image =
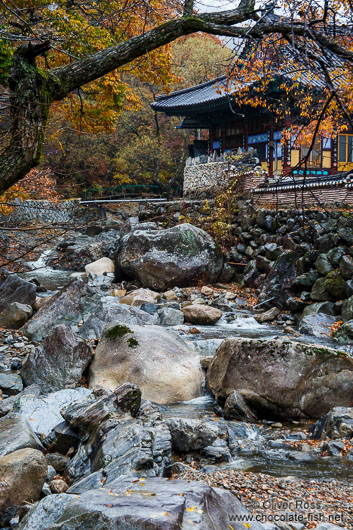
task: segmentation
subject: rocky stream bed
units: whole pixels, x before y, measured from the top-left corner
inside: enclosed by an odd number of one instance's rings
[[[97,230],[98,234],[77,233],[54,242],[38,259],[28,263],[20,275],[2,271],[0,289],[0,529],[64,529],[224,529],[285,530],[353,528],[353,361],[350,342],[339,340],[326,331],[337,319],[326,322],[317,307],[303,316],[316,315],[309,335],[294,312],[280,304],[259,304],[255,290],[222,280],[223,256],[211,237],[200,229],[187,224],[166,230],[152,222],[137,223],[136,219]],[[338,302],[328,301],[333,313],[338,310]]]

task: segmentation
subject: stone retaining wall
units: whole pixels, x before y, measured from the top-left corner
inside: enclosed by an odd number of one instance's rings
[[[31,224],[57,224],[78,223],[95,219],[99,217],[97,209],[93,208],[80,207],[79,200],[74,200],[62,201],[56,204],[49,201],[44,201],[26,200],[22,202],[13,202],[13,211],[8,215],[0,214],[0,226],[12,227]]]
[[[254,204],[259,207],[278,204],[281,208],[288,207],[292,207],[296,205],[300,208],[302,203],[306,206],[335,205],[335,204],[353,206],[353,188],[342,181],[338,183],[323,185],[314,185],[306,184],[304,190],[300,185],[288,187],[288,189],[277,189],[274,187],[268,190],[253,190],[252,195]]]
[[[243,174],[242,190],[247,197],[251,196],[254,203],[257,207],[268,206],[278,206],[282,208],[301,207],[303,203],[307,206],[335,205],[339,204],[348,206],[353,205],[353,183],[349,180],[344,180],[321,182],[316,179],[307,179],[304,188],[299,179],[295,184],[291,181],[286,185],[284,181],[278,189],[273,183],[266,190],[258,187],[264,183],[264,173],[253,166],[226,161],[191,165],[186,167],[184,171],[184,197],[190,199],[204,199],[214,197],[221,188],[228,185],[237,175]]]
[[[229,162],[212,162],[214,163],[209,163],[187,166],[184,171],[184,197],[188,198],[195,197],[203,198],[211,194],[216,189],[227,184],[228,180],[228,176]]]

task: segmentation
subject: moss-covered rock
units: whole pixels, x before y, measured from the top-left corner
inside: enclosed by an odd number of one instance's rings
[[[121,246],[117,256],[117,266],[125,274],[140,281],[142,285],[158,291],[165,290],[171,287],[191,285],[201,281],[205,283],[212,283],[216,281],[222,270],[223,262],[222,252],[212,237],[203,230],[187,223],[164,230],[136,230],[123,238]]]
[[[347,298],[347,285],[345,281],[342,277],[339,271],[332,271],[326,276],[324,284],[326,290],[332,298],[334,300],[341,300]]]
[[[304,417],[318,417],[326,413],[334,406],[353,406],[353,359],[346,353],[335,349],[285,340],[268,340],[237,338],[223,341],[212,361],[207,372],[207,385],[222,405],[233,391],[237,390],[258,417],[267,418],[293,419]]]

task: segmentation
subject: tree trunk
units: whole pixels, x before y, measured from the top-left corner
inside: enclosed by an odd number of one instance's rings
[[[160,47],[173,41],[179,37],[199,31],[215,33],[221,28],[221,35],[224,28],[216,25],[222,23],[229,25],[245,21],[253,16],[255,0],[240,0],[238,8],[218,13],[208,13],[196,16],[191,14],[176,20],[171,20],[141,35],[131,38],[125,42],[74,61],[62,67],[56,68],[46,73],[41,71],[36,65],[36,57],[51,48],[49,42],[21,46],[15,51],[13,65],[9,79],[12,121],[11,138],[8,146],[0,156],[0,195],[23,177],[39,162],[50,105],[54,101],[61,100],[74,90]],[[188,10],[193,2],[187,0]]]
[[[49,43],[20,47],[14,55],[14,60],[9,79],[12,125],[10,142],[1,157],[0,178],[0,195],[28,173],[39,161],[51,102],[45,75],[40,72],[35,63],[35,58],[41,53],[49,48]]]

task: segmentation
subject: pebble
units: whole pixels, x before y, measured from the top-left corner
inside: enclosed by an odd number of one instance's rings
[[[263,518],[263,523],[268,523],[273,521],[274,516],[282,515],[284,517],[290,512],[302,518],[303,528],[312,530],[321,524],[330,522],[342,528],[347,529],[353,528],[353,485],[350,481],[326,480],[301,480],[293,476],[281,477],[275,477],[262,473],[255,473],[230,470],[205,473],[196,469],[184,471],[180,470],[174,474],[172,478],[203,481],[212,486],[228,489],[234,493],[250,512]]]

